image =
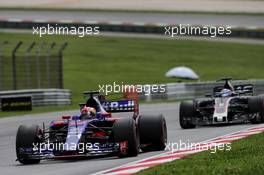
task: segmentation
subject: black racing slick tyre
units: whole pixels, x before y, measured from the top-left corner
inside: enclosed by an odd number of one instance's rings
[[[166,121],[163,115],[158,115],[156,116],[139,116],[138,123],[139,134],[141,149],[143,152],[154,151],[160,151],[165,149],[167,142],[167,132]]]
[[[253,96],[255,97],[250,97],[248,100],[248,104],[249,112],[251,113],[255,113],[262,112],[263,110],[263,98],[260,96]]]
[[[262,103],[262,110],[259,115],[261,116],[261,123],[264,123],[264,94],[259,95],[260,99],[261,97]]]
[[[138,133],[135,120],[131,118],[124,118],[116,120],[113,126],[113,133],[115,142],[119,143],[122,142],[127,142],[127,147],[126,152],[120,152],[118,156],[121,157],[133,157],[138,155],[139,149],[139,140]]]
[[[26,154],[25,153],[21,151],[21,149],[30,148],[34,149],[33,148],[33,144],[36,145],[39,143],[41,143],[41,135],[40,137],[41,129],[40,130],[39,126],[35,125],[30,126],[20,125],[17,132],[16,139],[16,149],[17,159],[20,163],[25,164],[38,164],[40,161],[40,159],[36,158],[31,158],[30,155]]]
[[[182,129],[188,129],[195,128],[196,126],[193,122],[193,120],[195,116],[195,109],[194,102],[181,102],[180,107],[180,109],[179,122]]]
[[[253,96],[255,97],[250,97],[248,100],[248,104],[249,112],[254,115],[254,118],[250,119],[250,122],[254,124],[258,124],[259,123],[264,122],[264,118],[263,113],[264,113],[263,98],[264,100],[263,96]]]

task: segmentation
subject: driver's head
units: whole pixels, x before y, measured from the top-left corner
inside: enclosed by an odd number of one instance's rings
[[[82,118],[86,118],[89,119],[97,117],[96,116],[96,112],[95,108],[84,106],[81,111],[81,114]]]
[[[220,96],[223,97],[227,97],[232,96],[232,91],[229,89],[222,89],[220,93]]]

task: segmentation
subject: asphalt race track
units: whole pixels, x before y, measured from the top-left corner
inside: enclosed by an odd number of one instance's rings
[[[134,161],[162,153],[163,151],[147,153],[142,153],[137,157],[119,159],[116,157],[111,157],[89,158],[82,160],[45,160],[40,162],[42,163],[35,165],[30,165],[24,166],[15,161],[16,157],[15,152],[15,137],[17,129],[20,124],[38,124],[42,125],[43,120],[46,123],[60,118],[58,117],[64,114],[75,114],[79,111],[69,111],[67,112],[55,112],[43,114],[29,115],[17,117],[12,117],[0,119],[0,161],[0,168],[1,174],[15,174],[26,175],[30,174],[47,175],[59,174],[68,175],[91,174],[125,164]],[[169,142],[174,142],[179,143],[179,141],[193,143],[204,141],[215,137],[252,127],[252,124],[246,124],[229,126],[201,127],[189,130],[182,130],[178,123],[178,103],[163,103],[161,104],[145,104],[140,106],[140,114],[157,114],[162,113],[166,117],[168,132]]]
[[[131,12],[95,12],[57,11],[35,11],[5,10],[0,10],[0,18],[3,19],[9,18],[13,19],[32,20],[48,20],[52,21],[65,20],[81,21],[112,22],[118,21],[116,22],[135,23],[135,22],[142,23],[151,23],[180,24],[203,25],[226,25],[242,27],[264,27],[264,16],[260,16],[232,15],[224,15],[202,14],[179,14],[167,13],[169,14],[161,13],[145,13],[139,12],[135,13]]]

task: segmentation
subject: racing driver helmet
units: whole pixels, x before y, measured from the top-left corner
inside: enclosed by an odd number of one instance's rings
[[[220,97],[228,97],[232,96],[232,91],[229,89],[222,89],[220,93]]]
[[[96,118],[96,112],[95,108],[84,106],[81,110],[81,119],[91,119]]]

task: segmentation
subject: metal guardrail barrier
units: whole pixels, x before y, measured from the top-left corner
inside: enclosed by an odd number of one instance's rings
[[[114,23],[108,22],[104,23],[96,22],[82,21],[84,22],[80,22],[50,21],[43,21],[35,20],[31,21],[27,20],[10,20],[0,19],[0,28],[22,29],[31,29],[34,27],[38,27],[45,26],[49,25],[54,26],[58,24],[62,27],[72,27],[72,26],[76,27],[81,26],[86,27],[91,26],[89,27],[94,27],[98,26],[100,29],[100,31],[121,32],[142,33],[160,34],[164,34],[165,30],[163,25],[159,24],[151,24],[123,23]],[[241,27],[235,27],[237,28],[232,28],[232,34],[227,36],[230,37],[234,37],[255,38],[264,38],[264,30],[263,28]],[[177,26],[176,24],[173,26]]]
[[[171,83],[165,84],[166,90],[164,93],[156,92],[158,93],[152,93],[148,96],[144,92],[140,94],[139,99],[149,101],[157,99],[174,100],[182,100],[198,98],[205,97],[205,94],[214,92],[213,91],[213,87],[221,85],[224,83],[222,82],[199,82],[195,83]],[[254,87],[253,92],[254,90],[254,95],[264,94],[264,80],[240,80],[238,81],[232,81],[233,86],[234,85],[245,84],[253,84]]]
[[[32,98],[32,105],[33,107],[40,106],[53,106],[66,105],[70,105],[71,103],[71,92],[70,90],[62,89],[28,89],[26,90],[18,90],[4,91],[0,91],[0,104],[1,102],[1,98],[8,97],[16,97],[31,96]]]

